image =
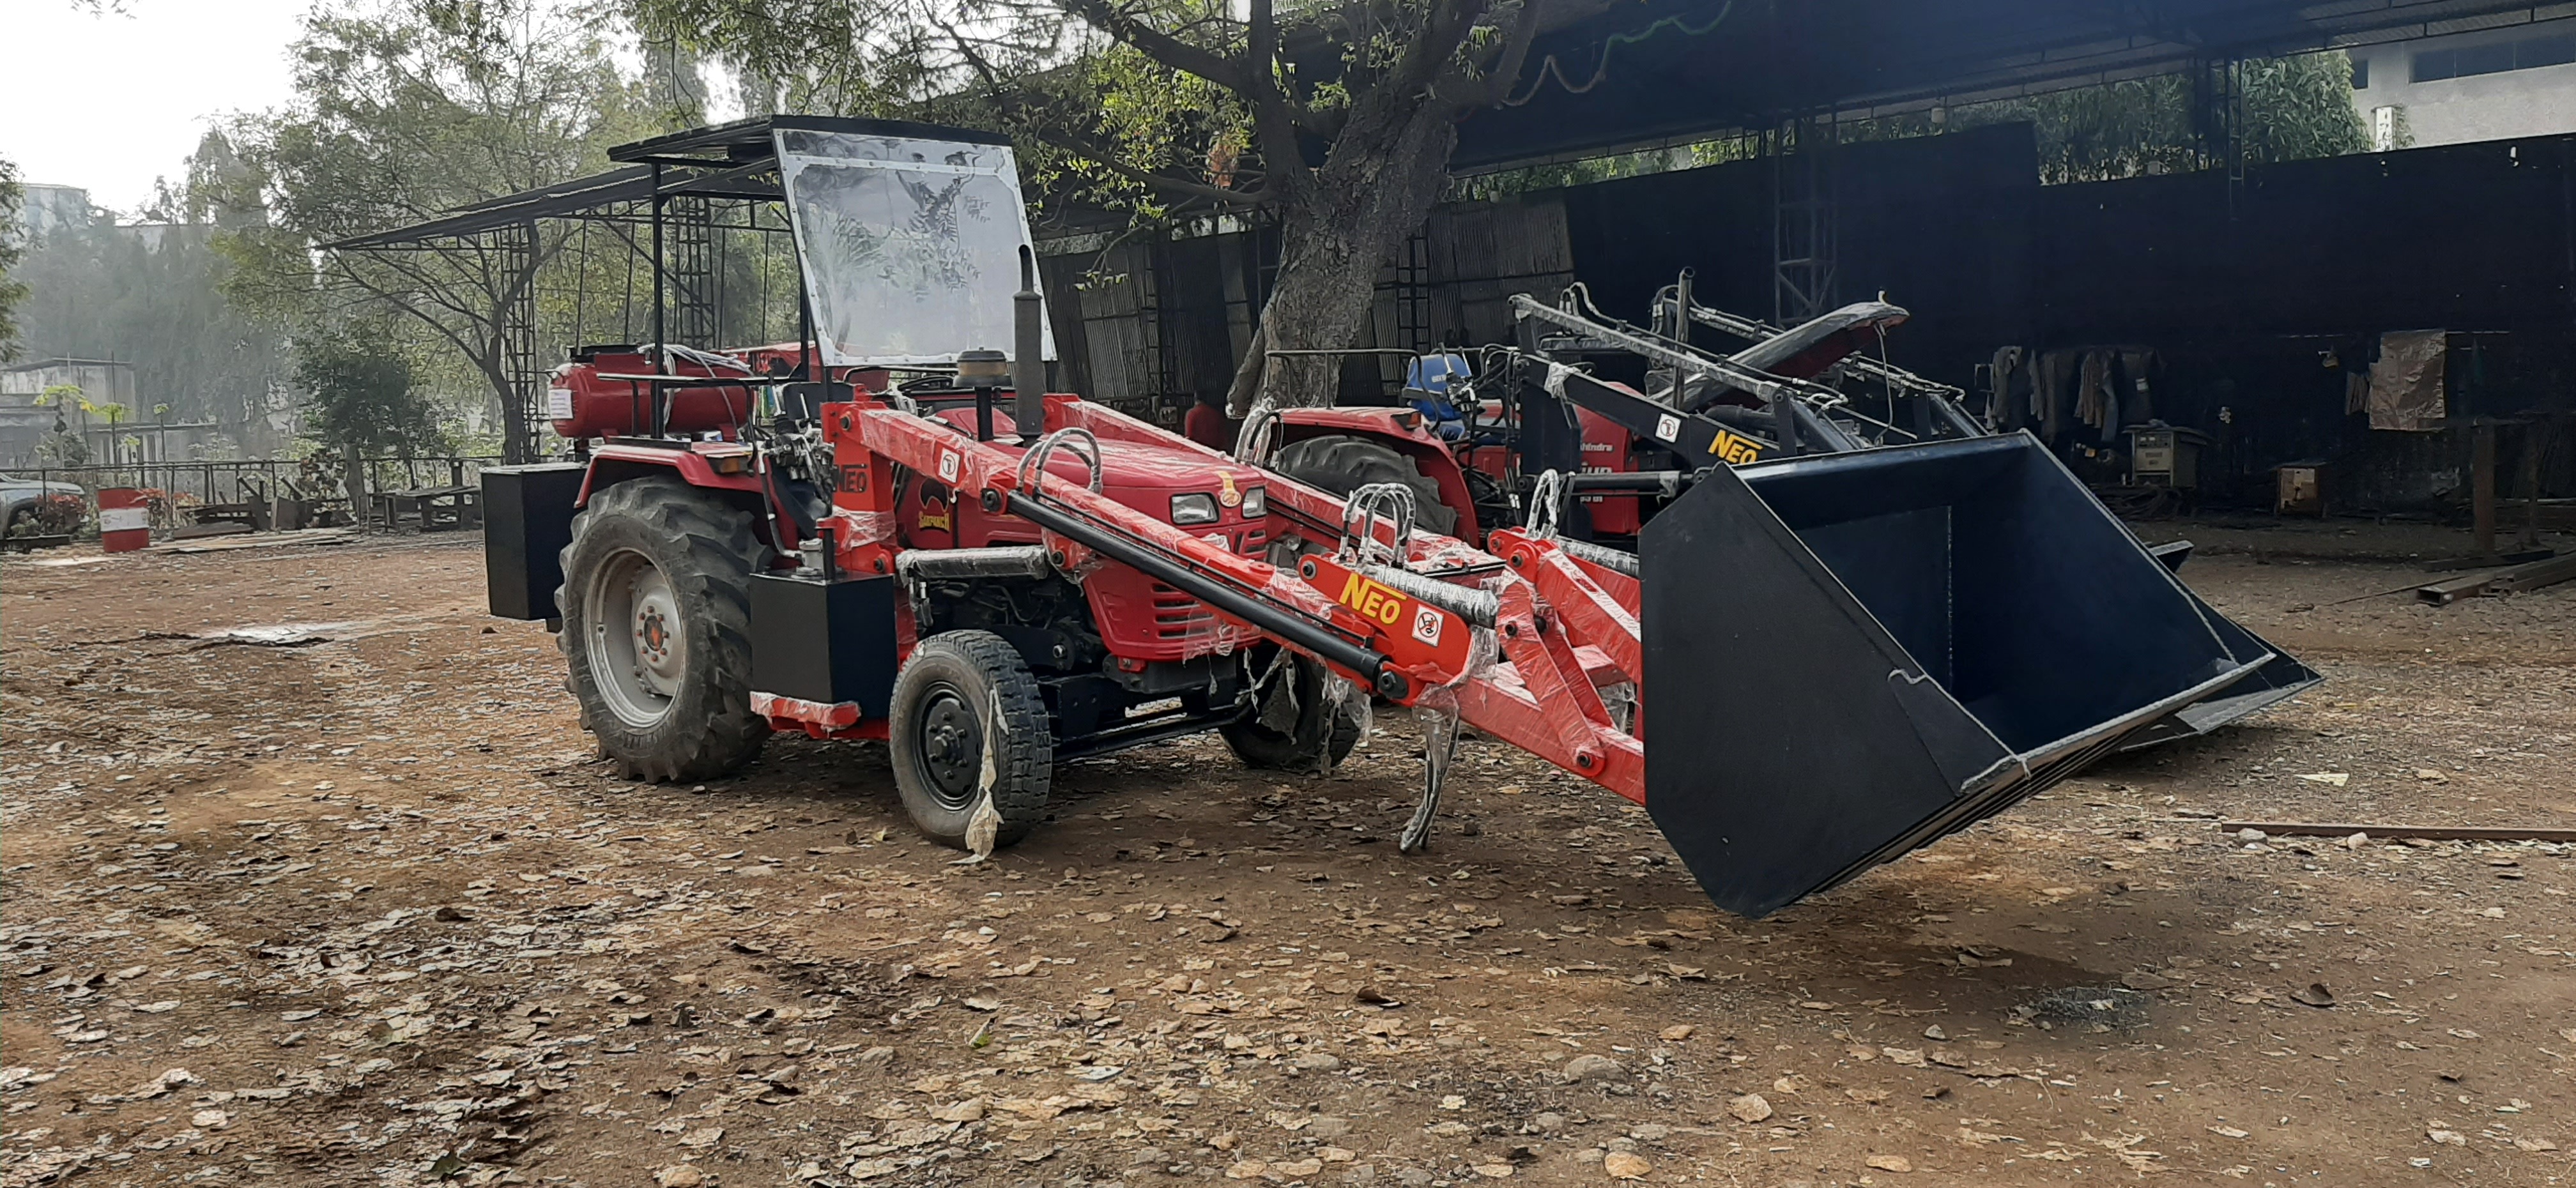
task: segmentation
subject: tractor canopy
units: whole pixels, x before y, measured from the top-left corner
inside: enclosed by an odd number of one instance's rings
[[[1647,809],[1715,903],[1756,918],[2012,805],[2138,737],[2187,707],[2218,707],[2278,656],[2261,641],[2200,603],[2037,441],[2022,433],[1716,468],[1646,526],[1640,538]],[[2261,699],[2277,690],[2259,682],[2245,696]]]

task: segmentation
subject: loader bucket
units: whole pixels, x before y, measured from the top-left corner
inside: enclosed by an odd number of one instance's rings
[[[2036,441],[2020,433],[1714,469],[1646,526],[1640,540],[1647,809],[1715,903],[1756,918],[2012,805],[2185,710],[2254,678],[2276,655],[2200,603]]]

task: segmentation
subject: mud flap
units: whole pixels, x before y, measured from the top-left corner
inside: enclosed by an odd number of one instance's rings
[[[1647,809],[1712,899],[1727,910],[1758,918],[2018,802],[2132,740],[2164,719],[2254,678],[2276,654],[2198,602],[2036,440],[2018,434],[1716,468],[1647,525],[1641,538]]]

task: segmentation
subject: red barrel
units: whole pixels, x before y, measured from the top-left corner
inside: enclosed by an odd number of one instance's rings
[[[97,495],[101,540],[104,551],[113,553],[141,550],[150,543],[149,511],[144,495],[138,490],[126,488],[102,488]]]

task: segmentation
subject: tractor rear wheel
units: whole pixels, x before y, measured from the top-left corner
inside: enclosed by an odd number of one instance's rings
[[[961,849],[985,850],[974,830],[979,807],[989,790],[993,849],[1021,841],[1043,818],[1050,789],[1054,749],[1051,726],[1037,683],[1018,650],[1000,636],[981,630],[956,630],[921,641],[898,674],[892,695],[888,738],[896,784],[906,810],[925,837]]]
[[[564,623],[557,641],[567,660],[567,686],[579,706],[583,726],[631,777],[670,782],[714,778],[738,769],[756,754],[768,732],[767,721],[750,710],[749,580],[766,563],[767,550],[753,533],[752,516],[674,478],[655,476],[618,483],[597,494],[572,524],[573,538],[560,557],[566,582],[556,593]]]
[[[1288,666],[1255,689],[1256,702],[1249,716],[1220,726],[1219,733],[1245,766],[1261,769],[1312,770],[1341,763],[1359,742],[1360,724],[1353,715],[1324,695],[1327,672],[1319,662],[1302,655],[1291,655]],[[1255,672],[1266,672],[1270,659],[1257,653],[1252,660]],[[1329,739],[1330,764],[1322,762]]]
[[[1417,460],[1381,442],[1348,435],[1329,435],[1295,441],[1277,449],[1270,470],[1338,496],[1346,496],[1366,484],[1399,483],[1415,491],[1419,527],[1446,536],[1457,528],[1458,512],[1444,503],[1438,482],[1424,473]]]

